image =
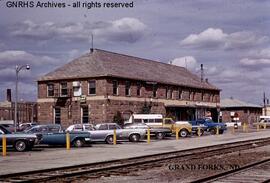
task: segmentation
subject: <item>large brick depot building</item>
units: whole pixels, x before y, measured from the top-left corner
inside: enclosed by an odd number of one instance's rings
[[[111,122],[118,111],[122,114],[122,117],[126,119],[133,113],[140,113],[146,106],[151,113],[155,113],[172,116],[177,120],[186,120],[204,116],[207,111],[211,111],[214,118],[217,118],[217,111],[220,101],[220,90],[206,81],[201,81],[201,79],[184,68],[173,65],[116,53],[96,49],[92,49],[89,53],[82,56],[38,79],[38,121],[41,123],[59,123],[65,126],[75,123],[89,123]]]

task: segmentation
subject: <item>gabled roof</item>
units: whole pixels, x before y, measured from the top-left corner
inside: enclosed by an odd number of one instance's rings
[[[201,82],[201,79],[197,76],[193,74],[185,68],[173,65],[150,60],[135,57],[111,52],[106,51],[97,49],[95,49],[90,53],[88,53],[82,56],[47,74],[39,79],[38,81],[50,81],[57,80],[87,78],[107,76],[114,77],[118,77],[122,78],[156,82],[160,83],[199,88],[219,90],[218,88],[214,86],[207,82]]]
[[[255,104],[253,104],[242,101],[235,99],[230,98],[228,99],[221,99],[220,104],[221,108],[237,108],[242,107],[257,108],[262,108],[262,106]]]

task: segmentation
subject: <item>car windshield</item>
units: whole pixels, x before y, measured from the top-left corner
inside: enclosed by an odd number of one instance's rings
[[[0,126],[0,130],[5,134],[11,134],[11,132],[7,129],[1,125]]]

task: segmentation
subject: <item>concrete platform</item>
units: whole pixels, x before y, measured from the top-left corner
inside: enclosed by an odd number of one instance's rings
[[[115,145],[99,144],[93,144],[92,147],[78,148],[74,148],[68,151],[63,148],[51,148],[39,149],[29,152],[8,152],[8,156],[4,157],[0,156],[0,175],[11,173],[28,171],[41,169],[45,169],[66,166],[89,163],[112,160],[146,155],[178,150],[182,150],[200,147],[220,144],[239,141],[270,137],[270,130],[266,129],[259,132],[241,133],[237,133],[233,134],[229,131],[228,131],[222,135],[208,135],[197,137],[179,138],[179,141],[172,139],[157,141],[151,141],[150,145],[146,142],[134,143],[123,143]]]

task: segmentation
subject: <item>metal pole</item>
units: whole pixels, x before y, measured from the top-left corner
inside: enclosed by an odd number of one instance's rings
[[[18,74],[19,72],[18,65],[16,65],[16,76],[15,91],[15,107],[14,122],[15,128],[14,128],[16,133],[17,129],[17,123],[18,121],[17,116],[18,118],[17,113],[18,113],[17,110],[18,94]]]

